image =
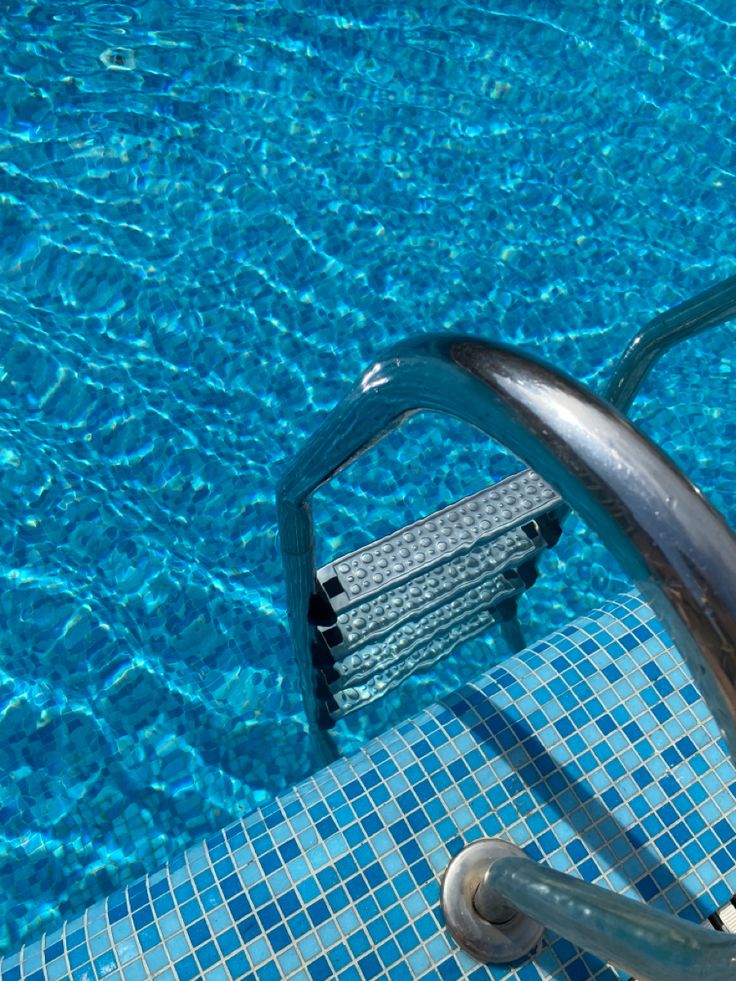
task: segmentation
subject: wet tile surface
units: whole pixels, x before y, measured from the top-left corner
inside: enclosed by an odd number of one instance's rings
[[[558,632],[370,744],[363,751],[324,770],[245,819],[208,838],[162,870],[88,910],[85,915],[2,962],[2,981],[110,979],[308,979],[423,978],[614,979],[618,974],[562,939],[549,936],[537,959],[507,968],[480,966],[456,948],[444,929],[438,903],[440,878],[449,858],[468,842],[482,836],[504,836],[548,864],[698,922],[736,892],[736,774],[719,741],[717,731],[680,658],[648,608],[633,594]]]

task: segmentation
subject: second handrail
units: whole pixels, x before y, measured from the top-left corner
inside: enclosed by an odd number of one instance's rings
[[[646,324],[632,340],[617,363],[615,371],[605,390],[605,397],[622,413],[626,414],[645,379],[657,361],[675,345],[706,330],[717,326],[736,316],[736,276],[732,276],[674,307],[658,315]]]

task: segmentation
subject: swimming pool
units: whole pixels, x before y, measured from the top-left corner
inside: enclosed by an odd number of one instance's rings
[[[622,18],[618,5],[505,4],[496,12],[461,4],[387,11],[374,6],[236,4],[15,3],[3,23],[1,363],[3,597],[2,601],[3,945],[9,946],[84,905],[306,774],[311,766],[286,627],[275,525],[274,486],[285,462],[381,347],[416,331],[459,330],[526,345],[598,387],[631,334],[652,314],[732,272],[731,213],[734,143],[716,122],[732,96],[733,29],[703,8],[680,2]],[[479,436],[447,420],[416,418],[320,497],[317,515],[326,559],[486,484],[511,466]],[[732,372],[728,330],[722,329],[667,356],[631,413],[734,522]],[[614,591],[623,580],[590,535],[569,534],[524,605],[532,637]],[[487,664],[487,647],[478,642],[432,677],[414,678],[393,701],[339,730],[346,750]]]

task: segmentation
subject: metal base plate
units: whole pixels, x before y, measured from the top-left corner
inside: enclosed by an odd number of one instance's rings
[[[480,916],[474,905],[474,897],[490,865],[499,858],[510,856],[526,857],[524,852],[516,846],[500,839],[482,839],[468,845],[452,859],[444,874],[441,890],[441,906],[448,930],[461,948],[483,963],[505,964],[520,959],[539,947],[544,928],[533,919],[517,911],[505,923],[493,924]]]

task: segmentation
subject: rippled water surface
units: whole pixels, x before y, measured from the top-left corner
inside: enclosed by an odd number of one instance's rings
[[[381,347],[417,331],[462,331],[522,344],[599,388],[631,333],[656,312],[734,271],[733,9],[725,3],[594,4],[546,2],[458,3],[243,3],[212,0],[123,3],[9,0],[0,14],[0,487],[0,815],[0,946],[13,947],[259,803],[312,768],[287,633],[275,526],[274,485],[286,461]],[[471,491],[514,468],[488,441],[445,419],[415,418],[317,498],[320,558],[324,559]],[[632,413],[733,519],[734,489],[731,334],[725,327],[666,356]],[[614,590],[624,581],[591,536],[573,526],[524,607],[528,636],[535,636]],[[384,705],[339,730],[345,750],[446,690],[503,652],[479,640],[434,675],[414,679]]]

